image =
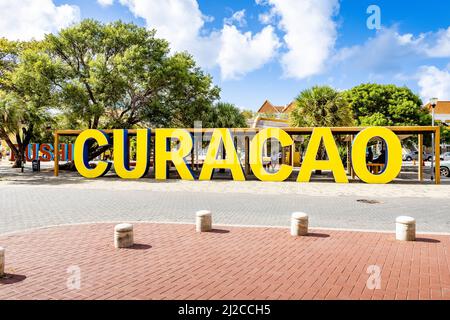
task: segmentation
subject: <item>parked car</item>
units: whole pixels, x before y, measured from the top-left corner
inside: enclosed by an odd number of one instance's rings
[[[440,168],[441,176],[446,177],[450,177],[450,161],[442,161],[441,164]]]
[[[450,161],[450,152],[448,152],[441,154],[441,155],[440,159],[444,161]]]
[[[419,156],[418,155],[419,152],[418,151],[414,151],[403,155],[403,160],[405,161],[409,161],[418,160]],[[423,159],[426,161],[432,161],[433,157],[433,155],[428,153],[423,152]]]

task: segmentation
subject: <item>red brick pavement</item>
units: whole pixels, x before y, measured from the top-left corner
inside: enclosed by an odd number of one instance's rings
[[[0,280],[0,299],[242,299],[450,299],[450,236],[421,236],[415,243],[403,243],[395,241],[393,234],[351,232],[341,231],[315,231],[309,237],[296,238],[290,237],[288,229],[228,227],[211,233],[196,234],[192,225],[140,224],[135,225],[135,238],[137,244],[134,248],[117,250],[113,246],[113,224],[97,224],[59,227],[38,230],[16,235],[0,236],[0,245],[6,247],[6,271],[11,277]],[[381,267],[381,290],[369,290],[366,285],[370,275],[367,270],[372,264]],[[81,273],[81,290],[69,290],[66,283],[72,275],[66,271],[72,266],[79,266]]]

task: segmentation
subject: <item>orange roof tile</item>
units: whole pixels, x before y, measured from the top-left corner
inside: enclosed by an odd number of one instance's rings
[[[292,109],[295,105],[295,103],[293,102],[286,106],[274,106],[270,101],[266,100],[261,107],[258,112],[259,113],[268,113],[269,110],[272,110],[277,113],[288,113],[292,111]]]

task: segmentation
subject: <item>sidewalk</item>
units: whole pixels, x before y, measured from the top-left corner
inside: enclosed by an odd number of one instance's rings
[[[450,236],[419,236],[418,242],[404,243],[395,241],[394,234],[312,230],[310,236],[299,238],[290,237],[288,229],[224,227],[211,233],[196,234],[192,225],[160,224],[135,224],[135,248],[116,250],[113,246],[113,224],[91,224],[42,229],[0,237],[0,245],[6,248],[6,272],[11,275],[9,279],[0,280],[0,299],[450,299]],[[381,290],[370,290],[367,286],[368,279],[378,279],[375,274],[366,273],[370,266],[381,271]],[[80,290],[69,290],[67,284],[74,279],[73,270],[80,270]]]

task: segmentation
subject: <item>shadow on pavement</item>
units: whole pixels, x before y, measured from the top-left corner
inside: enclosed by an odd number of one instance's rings
[[[329,234],[317,233],[309,233],[308,232],[307,237],[320,238],[329,238],[330,236]]]
[[[221,234],[227,234],[231,232],[228,230],[217,229],[214,229],[208,233]]]
[[[425,238],[416,238],[416,242],[429,243],[441,243],[441,241],[435,239]]]
[[[4,277],[0,278],[0,284],[4,285],[8,285],[13,284],[24,281],[27,277],[23,275],[18,275],[6,274]]]
[[[134,244],[133,246],[128,249],[135,250],[148,250],[152,248],[152,246],[144,244]]]

